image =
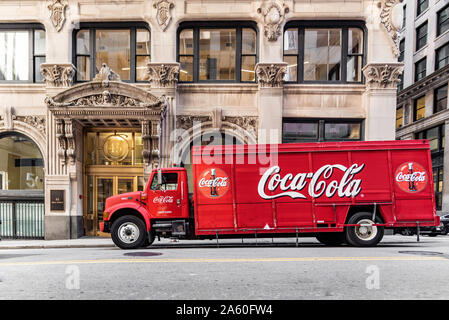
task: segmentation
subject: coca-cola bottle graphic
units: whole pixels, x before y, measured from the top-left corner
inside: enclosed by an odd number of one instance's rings
[[[218,196],[218,193],[215,180],[216,178],[215,173],[215,169],[211,169],[211,176],[210,178],[212,182],[211,185],[211,191],[210,195],[215,197]]]
[[[413,176],[413,163],[409,163],[408,165],[409,183],[409,191],[415,191],[417,190],[415,184],[415,182]]]

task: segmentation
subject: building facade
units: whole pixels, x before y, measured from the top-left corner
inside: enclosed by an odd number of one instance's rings
[[[403,66],[396,61],[399,54],[398,35],[402,19],[402,8],[398,0],[369,1],[365,0],[274,0],[270,1],[204,0],[5,0],[0,2],[0,124],[1,170],[0,211],[6,224],[1,225],[3,236],[27,236],[26,227],[49,239],[75,238],[84,235],[97,235],[106,197],[129,191],[142,190],[150,172],[154,167],[183,166],[191,172],[190,147],[195,144],[250,144],[315,141],[360,140],[391,140],[395,138],[396,89]],[[16,224],[18,220],[27,222],[26,226]],[[15,219],[4,218],[15,214]]]
[[[439,0],[407,0],[401,4],[404,20],[399,42],[399,61],[404,62],[404,72],[398,90],[396,121],[396,139],[429,139],[432,157],[433,177],[437,210],[441,213],[449,211],[449,165],[445,165],[449,158],[445,153],[449,150],[445,137],[448,129],[447,122],[449,118],[448,101],[449,63],[449,1]]]

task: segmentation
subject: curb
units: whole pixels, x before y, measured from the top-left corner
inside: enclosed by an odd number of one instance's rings
[[[51,249],[72,248],[98,248],[115,247],[115,245],[113,244],[103,244],[95,245],[85,244],[87,245],[79,244],[75,244],[73,245],[30,245],[8,246],[0,246],[0,250],[7,249]]]

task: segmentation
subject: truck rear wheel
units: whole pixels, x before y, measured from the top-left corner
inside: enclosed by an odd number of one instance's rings
[[[332,246],[338,246],[344,243],[345,241],[345,236],[344,232],[323,232],[318,234],[317,233],[316,239],[321,243],[325,245]]]
[[[147,233],[146,231],[145,224],[142,220],[137,217],[129,215],[127,215],[118,218],[112,225],[111,232],[111,237],[114,243],[119,247],[123,249],[135,249],[141,247],[144,243],[147,237]]]
[[[357,212],[349,219],[348,224],[361,224],[358,226],[346,227],[345,233],[347,242],[354,246],[374,246],[378,244],[382,239],[384,234],[384,227],[374,226],[371,225],[375,223],[372,220],[372,213],[366,212]],[[375,221],[378,223],[379,221]]]

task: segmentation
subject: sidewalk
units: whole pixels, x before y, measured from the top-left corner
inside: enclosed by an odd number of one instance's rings
[[[56,240],[26,240],[20,239],[16,240],[12,239],[2,239],[0,242],[0,249],[32,249],[55,248],[83,248],[114,247],[114,244],[110,238],[98,237],[83,237],[78,239]]]

